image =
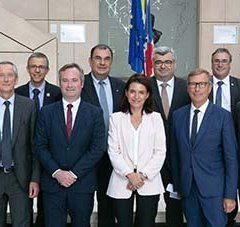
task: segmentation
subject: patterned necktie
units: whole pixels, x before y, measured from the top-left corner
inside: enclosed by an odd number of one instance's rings
[[[72,104],[68,104],[67,107],[67,125],[66,125],[68,140],[71,136],[72,126],[72,110],[71,110],[73,106]]]
[[[197,116],[200,111],[201,110],[195,109],[194,112],[193,120],[192,121],[191,135],[190,142],[191,140],[191,145],[193,146],[195,142],[197,134],[198,118],[198,116]]]
[[[109,121],[109,112],[107,100],[105,89],[104,87],[105,83],[104,81],[100,80],[99,82],[100,88],[99,90],[100,104],[103,111],[104,116],[104,120],[105,124],[106,132],[108,131]]]
[[[167,89],[166,89],[168,85],[166,82],[163,82],[161,85],[162,88],[161,93],[161,97],[163,109],[165,114],[166,118],[168,118],[169,110],[169,101],[167,91]]]
[[[6,107],[5,109],[3,122],[3,126],[2,143],[2,161],[3,167],[7,168],[7,169],[11,167],[12,161],[12,156],[11,139],[11,131],[10,116],[10,112],[9,107],[10,103],[9,101],[5,101],[4,103]]]
[[[39,89],[35,88],[34,88],[32,92],[33,92],[34,95],[33,98],[34,101],[37,109],[39,112],[40,108],[40,105],[39,96],[38,96],[40,92]]]
[[[218,86],[216,94],[216,97],[215,104],[221,107],[222,105],[222,85],[225,83],[223,81],[219,81],[217,82]]]

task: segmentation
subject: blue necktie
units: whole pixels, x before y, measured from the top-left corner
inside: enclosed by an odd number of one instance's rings
[[[40,109],[40,105],[39,96],[38,96],[40,92],[39,89],[35,88],[36,89],[32,89],[34,90],[32,91],[34,95],[33,98],[34,101],[38,112]]]
[[[7,169],[11,167],[12,161],[12,156],[11,139],[11,131],[10,116],[10,112],[9,107],[10,103],[9,101],[5,101],[4,103],[6,107],[5,109],[3,122],[3,126],[2,143],[2,161],[3,167],[5,167]]]
[[[99,90],[100,104],[103,111],[104,119],[106,129],[106,133],[108,131],[109,123],[109,112],[107,100],[106,93],[104,88],[105,82],[101,80],[99,82],[100,88]]]
[[[222,85],[224,84],[223,81],[219,81],[217,82],[218,86],[216,94],[216,97],[215,104],[221,107],[222,105]]]
[[[193,120],[192,121],[191,135],[190,139],[192,147],[193,146],[195,142],[197,134],[198,118],[198,116],[197,116],[200,111],[197,109],[195,109],[194,112]]]

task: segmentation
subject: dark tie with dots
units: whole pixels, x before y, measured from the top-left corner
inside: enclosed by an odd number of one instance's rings
[[[224,84],[223,81],[219,81],[217,82],[218,86],[216,94],[216,97],[215,104],[221,107],[222,105],[222,85]]]
[[[34,95],[33,98],[34,101],[37,109],[39,111],[40,109],[40,105],[39,96],[38,96],[40,92],[39,89],[35,88],[36,89],[32,89],[34,90],[32,91]]]
[[[3,167],[8,168],[10,168],[12,163],[12,157],[11,140],[11,131],[10,116],[10,112],[9,107],[10,103],[9,101],[5,101],[4,104],[6,106],[4,114],[3,125],[2,143],[2,161]]]
[[[67,127],[67,132],[68,140],[71,136],[72,128],[72,109],[73,105],[72,104],[68,104],[67,107],[67,122],[66,129]]]
[[[193,120],[192,121],[191,135],[190,142],[191,140],[191,145],[193,146],[195,142],[197,134],[198,120],[198,116],[197,116],[200,111],[197,109],[195,109],[194,112]]]

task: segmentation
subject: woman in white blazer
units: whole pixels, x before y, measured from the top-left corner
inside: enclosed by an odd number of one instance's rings
[[[119,227],[133,227],[133,205],[134,197],[136,197],[136,211],[135,226],[142,227],[153,227],[155,224],[155,219],[158,207],[159,195],[164,193],[164,189],[160,174],[160,170],[165,159],[166,147],[165,135],[163,122],[160,114],[152,111],[152,92],[149,80],[142,75],[138,74],[134,74],[127,82],[125,88],[125,94],[121,108],[121,112],[113,113],[110,118],[109,134],[108,141],[108,152],[113,168],[107,192],[107,195],[113,198],[115,213]]]

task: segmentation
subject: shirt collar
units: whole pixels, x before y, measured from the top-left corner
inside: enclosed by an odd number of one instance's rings
[[[213,75],[213,84],[216,85],[217,85],[218,80],[219,81],[221,81],[225,84],[222,85],[228,85],[230,82],[230,76],[229,75],[222,80],[220,80],[216,77]]]
[[[98,83],[100,80],[95,77],[93,73],[91,73],[92,78],[94,82],[94,83],[98,84]],[[109,80],[109,76],[108,76],[103,80],[101,81],[104,81],[106,85],[109,85],[110,81]]]
[[[71,103],[73,106],[73,108],[78,107],[81,101],[81,100],[80,96],[77,100]],[[62,99],[64,109],[66,109],[68,104],[70,104],[68,101],[63,98]]]
[[[197,109],[202,113],[204,114],[206,110],[209,103],[209,99],[207,99],[207,100],[201,107],[197,108],[192,104],[194,103],[191,103],[191,112],[194,112],[195,109]]]
[[[165,83],[167,83],[169,87],[173,87],[174,85],[174,75],[170,80]],[[157,79],[157,82],[158,86],[162,86],[160,85],[163,84],[163,81],[161,81]]]
[[[13,106],[15,98],[15,94],[13,94],[10,98],[6,100],[4,99],[0,96],[0,104],[1,106],[5,104],[4,103],[5,101],[9,101],[11,105],[12,104]]]
[[[45,87],[45,83],[46,85],[45,79],[42,84],[38,87],[35,87],[30,80],[29,84],[30,92],[32,92],[35,88],[39,90],[41,94],[42,92],[43,94]]]

